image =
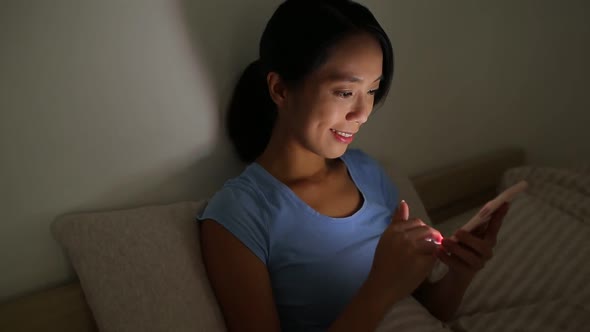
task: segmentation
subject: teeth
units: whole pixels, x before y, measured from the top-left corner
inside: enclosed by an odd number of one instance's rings
[[[341,136],[345,137],[349,138],[347,137],[351,137],[354,135],[349,133],[339,131],[337,130],[332,129],[332,131],[336,133]]]

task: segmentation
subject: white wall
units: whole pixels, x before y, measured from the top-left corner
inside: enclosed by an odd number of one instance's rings
[[[590,161],[590,60],[590,2],[582,0],[567,1],[535,0],[465,1],[416,1],[393,1],[390,13],[382,17],[396,49],[397,61],[395,83],[387,104],[381,111],[389,121],[373,121],[369,124],[370,134],[362,137],[361,142],[370,151],[376,152],[387,144],[398,158],[402,158],[412,174],[504,145],[518,145],[524,147],[531,163],[551,165],[565,165],[583,160]]]
[[[279,0],[157,1],[76,1],[60,0],[31,4],[15,1],[3,3],[0,21],[0,301],[60,283],[73,277],[68,264],[49,232],[49,224],[57,215],[69,212],[124,207],[206,197],[240,169],[219,123],[238,73],[256,57],[257,43],[263,27]],[[389,99],[368,124],[355,144],[374,154],[394,158],[413,174],[507,145],[525,146],[532,162],[558,165],[590,157],[589,116],[588,78],[590,73],[588,6],[584,1],[504,1],[486,2],[458,1],[437,2],[420,0],[399,2],[365,0],[389,33],[397,54],[396,79]]]

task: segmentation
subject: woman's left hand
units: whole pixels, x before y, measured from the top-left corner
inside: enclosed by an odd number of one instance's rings
[[[449,267],[449,272],[463,280],[470,281],[478,271],[482,269],[485,265],[493,256],[493,249],[496,245],[497,235],[509,207],[509,203],[504,203],[499,209],[494,212],[486,228],[482,230],[477,229],[472,232],[468,232],[463,230],[459,230],[454,234],[453,238],[446,238],[442,240],[442,245],[436,252],[437,257],[445,264]]]

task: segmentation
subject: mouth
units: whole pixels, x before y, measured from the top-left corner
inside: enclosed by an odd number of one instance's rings
[[[330,129],[332,132],[336,134],[345,138],[353,137],[355,133],[351,133],[342,131],[339,131],[334,129]]]
[[[353,140],[355,133],[341,131],[333,129],[330,129],[334,136],[339,142],[347,144],[351,143]]]

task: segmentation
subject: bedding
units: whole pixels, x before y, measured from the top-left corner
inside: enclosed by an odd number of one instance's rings
[[[590,324],[590,289],[586,284],[590,276],[590,268],[587,262],[590,252],[588,244],[590,212],[590,168],[555,169],[526,166],[512,169],[505,173],[499,187],[499,191],[523,178],[529,181],[529,190],[514,201],[501,229],[494,257],[474,280],[453,320],[445,324],[432,317],[425,308],[411,297],[395,305],[381,323],[377,331],[467,331],[585,331]],[[178,234],[173,230],[182,225],[194,225],[191,218],[199,206],[192,203],[189,208],[184,205],[161,207],[153,218],[145,218],[143,209],[77,216],[88,226],[81,227],[71,216],[55,226],[56,236],[66,248],[77,269],[99,326],[113,325],[118,319],[105,319],[105,308],[112,307],[113,300],[104,302],[107,306],[97,305],[98,298],[115,292],[121,287],[98,287],[93,292],[90,280],[106,274],[91,270],[90,274],[82,272],[97,261],[85,255],[77,246],[83,245],[92,247],[97,240],[105,241],[101,234],[109,228],[118,229],[112,222],[100,222],[119,218],[125,234],[120,240],[117,236],[107,238],[110,247],[115,246],[123,259],[132,253],[124,241],[136,248],[138,231],[147,239],[160,239],[161,229],[168,229],[163,234]],[[111,330],[158,330],[165,325],[153,323],[163,315],[153,315],[146,320],[146,315],[132,315],[120,309],[123,297],[119,296],[116,307],[126,322]],[[211,304],[204,311],[213,310],[202,319],[202,308],[197,315],[192,314],[197,321],[190,330],[222,331],[222,320],[216,308],[210,289],[200,290]],[[451,234],[477,212],[476,208],[435,226],[447,235]],[[153,241],[147,241],[151,247],[158,248],[155,260],[162,261],[161,254],[173,254],[177,262],[179,255],[174,249],[161,250],[161,240],[155,247]],[[127,283],[123,295],[147,293],[137,291],[145,283]],[[173,303],[184,296],[166,296],[168,308],[180,308]],[[167,325],[180,332],[177,319],[170,320],[171,315],[166,311]],[[173,285],[185,295],[188,291],[177,282],[164,282],[163,287]],[[99,266],[110,269],[108,275],[123,273],[108,263]],[[418,215],[415,202],[421,203],[417,196],[409,201],[413,207],[414,215]],[[161,292],[146,292],[158,297],[155,302],[162,304]],[[157,230],[146,233],[146,222],[154,225],[147,228]],[[168,264],[167,268],[185,266],[185,264]],[[104,252],[91,257],[107,258]],[[186,274],[167,273],[166,276],[182,276]],[[165,243],[184,243],[187,241],[169,241]],[[152,263],[150,256],[141,255]],[[177,219],[179,222],[163,222]],[[182,235],[187,230],[182,226]],[[197,254],[192,248],[191,255]],[[129,242],[131,236],[136,240]],[[129,279],[119,278],[123,282]]]
[[[198,238],[190,235],[195,225],[193,216],[204,206],[199,202],[178,202],[170,205],[156,205],[124,210],[78,213],[60,216],[53,225],[54,236],[66,251],[82,283],[74,281],[66,285],[37,292],[0,305],[0,331],[57,331],[64,332],[97,331],[97,325],[107,331],[224,331],[222,318],[206,280],[202,265],[199,261]],[[525,156],[521,148],[508,148],[491,152],[410,178],[406,177],[396,164],[384,163],[400,191],[400,195],[411,205],[412,215],[429,222],[426,210],[437,222],[471,207],[489,195],[494,183],[499,183],[500,175],[508,168],[522,165]],[[408,298],[394,307],[380,325],[380,331],[459,331],[465,315],[446,325],[437,320],[412,298]],[[457,227],[449,227],[452,232],[476,212],[471,211],[457,222]],[[590,172],[588,165],[580,165],[580,171]],[[555,301],[555,307],[561,306],[560,301]],[[562,330],[575,329],[567,325]],[[452,225],[451,220],[442,225]]]
[[[493,258],[472,282],[455,317],[447,326],[454,331],[587,331],[590,324],[590,265],[589,261],[590,253],[590,169],[585,168],[569,169],[558,169],[526,166],[511,169],[504,174],[498,192],[523,179],[529,182],[529,189],[514,200],[502,226]],[[444,235],[450,235],[479,210],[475,209],[450,219],[438,227]],[[409,329],[419,331],[439,331],[442,327],[435,326],[428,329]],[[406,305],[391,310],[408,310]],[[403,326],[405,317],[394,325]],[[386,319],[397,316],[391,313]]]

